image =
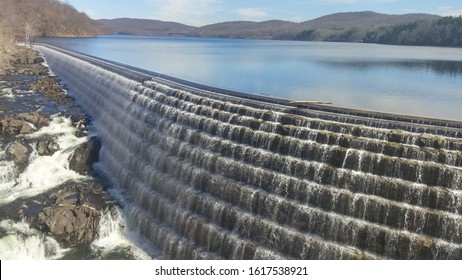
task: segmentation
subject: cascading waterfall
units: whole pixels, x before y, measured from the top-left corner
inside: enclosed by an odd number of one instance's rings
[[[66,250],[61,248],[58,242],[35,229],[31,229],[28,224],[21,222],[14,222],[10,220],[0,221],[0,229],[5,232],[0,239],[0,257],[2,260],[9,259],[20,259],[24,260],[43,259],[57,259],[61,257],[65,254]]]
[[[81,105],[93,118],[103,144],[99,167],[122,195],[127,220],[166,258],[185,259],[462,259],[462,123],[405,117],[341,109],[295,108],[287,102],[242,95],[235,96],[189,86],[156,77],[146,80],[147,73],[43,46],[39,46],[53,72],[61,78]]]
[[[14,181],[16,177],[17,173],[17,169],[14,162],[12,161],[8,161],[6,158],[6,154],[4,150],[1,146],[0,149],[0,197],[2,197],[4,192],[9,189],[10,189],[13,184],[14,186]]]

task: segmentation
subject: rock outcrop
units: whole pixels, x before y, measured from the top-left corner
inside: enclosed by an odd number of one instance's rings
[[[65,92],[60,85],[58,80],[52,77],[47,77],[41,78],[32,83],[29,90],[42,92],[47,98],[49,98],[58,104],[69,104],[73,99],[68,95]]]
[[[37,143],[37,153],[41,156],[50,156],[52,155],[59,150],[59,146],[53,139],[49,138],[44,138],[46,139],[39,140]]]
[[[19,171],[21,172],[25,170],[27,166],[29,161],[29,157],[32,150],[28,144],[24,139],[19,139],[14,141],[7,147],[6,152],[8,158],[14,161]]]
[[[101,147],[101,143],[99,139],[94,137],[88,141],[77,147],[73,154],[69,155],[69,169],[73,170],[80,174],[84,175],[88,175],[91,173],[93,164],[98,161],[99,155],[99,151]]]
[[[9,218],[27,221],[31,226],[48,234],[60,243],[63,247],[71,247],[88,244],[92,242],[96,236],[100,219],[104,211],[110,210],[116,204],[110,198],[105,190],[104,186],[99,183],[93,182],[88,183],[68,183],[44,194],[25,199],[19,199],[8,205],[0,208]]]
[[[76,137],[80,138],[88,136],[88,126],[90,122],[90,120],[88,116],[84,116],[75,115],[71,116],[71,118],[72,122],[76,128],[75,135]]]
[[[2,120],[0,123],[0,133],[4,135],[9,135],[26,134],[31,132],[34,131],[34,127],[29,123],[23,120],[9,118],[9,119]]]
[[[53,204],[43,208],[38,215],[35,226],[45,232],[49,232],[54,238],[64,246],[69,247],[91,243],[94,239],[96,235],[100,218],[103,210],[107,209],[110,204],[107,194],[101,185],[81,185],[78,184],[65,188],[57,192],[50,194],[49,198],[53,199]]]
[[[41,115],[37,112],[29,112],[27,113],[22,113],[15,117],[9,117],[5,119],[0,121],[0,135],[7,136],[13,136],[21,134],[28,134],[33,132],[49,124],[50,120],[48,117]]]
[[[4,64],[0,65],[0,75],[47,75],[49,72],[48,68],[43,64],[44,60],[37,52],[28,48],[22,47],[18,47],[12,55],[11,59],[9,64]]]
[[[20,113],[18,116],[18,119],[21,120],[28,122],[32,124],[38,129],[39,129],[45,126],[49,125],[50,121],[51,120],[47,117],[42,115],[37,112],[28,112],[24,113]]]
[[[6,147],[6,154],[9,159],[14,161],[17,166],[20,173],[26,169],[32,149],[30,141],[24,138],[17,138],[21,136],[35,132],[38,129],[49,124],[50,120],[49,118],[36,112],[29,112],[27,113],[22,113],[16,116],[7,118],[1,121],[0,122],[0,139],[5,141],[7,143],[11,141]],[[49,140],[42,143],[39,142],[38,148],[44,153],[42,155],[46,153],[50,155],[56,151],[57,147]]]

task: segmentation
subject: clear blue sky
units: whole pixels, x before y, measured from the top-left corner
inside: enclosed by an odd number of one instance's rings
[[[86,12],[89,16],[95,19],[107,18],[109,19],[123,17],[154,19],[169,21],[174,21],[195,26],[200,26],[208,24],[226,21],[241,20],[263,21],[273,19],[279,19],[299,22],[316,18],[325,15],[338,12],[359,11],[372,11],[393,14],[418,13],[428,13],[442,15],[462,15],[462,0],[456,0],[345,0],[66,0],[80,11]]]

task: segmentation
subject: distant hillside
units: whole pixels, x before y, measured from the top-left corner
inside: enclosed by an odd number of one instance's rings
[[[384,27],[379,28],[367,34],[364,39],[364,42],[371,43],[405,45],[439,46],[452,47],[462,47],[462,16],[457,17],[446,17],[431,21],[417,21],[410,23],[405,23],[397,25]]]
[[[356,12],[336,13],[300,23],[301,26],[308,27],[320,28],[345,27],[371,27],[376,28],[381,26],[392,25],[422,20],[432,20],[440,18],[440,16],[428,14],[413,14],[395,15],[383,14],[370,11],[365,11],[363,12]]]
[[[381,14],[373,12],[352,12],[348,13],[338,13],[299,23],[277,20],[261,22],[253,22],[241,21],[218,23],[198,28],[190,35],[209,37],[242,38],[269,39],[307,40],[314,41],[360,41],[370,32],[380,27],[391,26],[418,21],[432,21],[440,18],[439,16],[427,14],[418,14],[396,15]]]
[[[394,15],[383,14],[367,11],[365,12],[360,12],[338,13],[321,17],[316,19],[299,23],[295,30],[299,31],[294,39],[298,40],[321,41],[347,41],[351,42],[360,41],[370,32],[382,27],[392,26],[419,21],[433,21],[442,18],[438,16],[429,14],[416,14]]]
[[[195,27],[173,22],[167,22],[156,20],[139,19],[123,18],[118,19],[106,19],[98,20],[106,29],[108,33],[115,34],[140,35],[185,35],[189,34],[197,28]]]
[[[84,13],[77,11],[74,7],[67,3],[56,0],[35,0],[31,1],[15,0],[0,0],[0,20],[3,26],[8,29],[23,41],[25,37],[33,38],[31,37],[85,37],[94,36],[104,31],[102,27],[95,21],[91,19]]]
[[[351,42],[360,41],[369,33],[379,28],[401,24],[411,23],[417,21],[430,21],[439,19],[439,16],[427,14],[418,14],[396,15],[381,14],[373,12],[351,12],[347,13],[338,13],[325,16],[312,20],[299,23],[279,20],[274,20],[261,22],[241,21],[235,21],[219,23],[203,26],[198,28],[177,23],[152,20],[129,19],[99,20],[111,33],[118,34],[145,35],[166,35],[179,34],[187,36],[231,38],[274,39],[299,40],[322,41],[347,41]]]
[[[233,38],[247,38],[270,39],[280,39],[293,37],[293,31],[297,24],[293,22],[277,20],[272,20],[270,21],[259,22],[243,21],[237,21],[220,23],[203,26],[193,31],[191,35],[195,36],[206,37]]]

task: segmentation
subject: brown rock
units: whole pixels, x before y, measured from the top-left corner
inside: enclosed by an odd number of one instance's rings
[[[91,173],[92,167],[93,164],[98,161],[99,155],[99,151],[101,147],[101,143],[97,138],[93,137],[89,141],[84,143],[77,148],[74,153],[69,156],[69,168],[83,175],[87,175]]]
[[[29,156],[31,152],[31,149],[27,143],[22,139],[19,139],[14,141],[10,144],[6,150],[6,153],[9,159],[13,160],[17,166],[20,172],[24,171],[27,165],[29,160]]]
[[[9,118],[5,119],[0,122],[0,133],[3,134],[9,135],[28,134],[34,132],[35,130],[48,125],[50,121],[47,117],[43,116],[36,112],[30,112],[26,113],[22,113],[17,116],[17,118]]]
[[[86,206],[61,205],[59,204],[43,209],[38,218],[43,230],[51,233],[53,237],[57,239],[59,242],[67,247],[75,246],[81,244],[89,244],[95,239],[96,231],[100,218],[100,214],[96,209]]]
[[[18,119],[21,120],[31,123],[39,129],[50,124],[50,120],[48,117],[40,115],[38,112],[28,112],[26,113],[22,113],[18,115]]]
[[[20,134],[27,134],[31,133],[35,131],[35,128],[30,125],[29,123],[25,122],[24,121],[20,131]]]
[[[71,247],[90,244],[96,236],[100,219],[104,211],[110,211],[115,205],[114,201],[110,198],[102,185],[96,182],[80,183],[71,182],[45,193],[29,198],[20,198],[9,204],[0,206],[0,212],[10,219],[26,221],[32,227],[42,231],[50,235],[62,245],[66,247]]]
[[[66,94],[59,84],[59,81],[52,77],[47,77],[40,79],[31,84],[30,90],[42,92],[44,95],[59,104],[67,104],[71,102],[72,98]]]
[[[113,205],[104,189],[104,187],[98,184],[94,185],[89,185],[75,184],[53,193],[49,196],[54,202],[49,206],[44,208],[38,215],[36,222],[38,227],[44,231],[49,233],[59,242],[65,246],[68,247],[91,243],[95,238],[102,211]]]
[[[36,57],[33,61],[34,64],[44,63],[45,62],[44,58],[39,56],[40,57]]]
[[[7,120],[2,120],[0,123],[0,127],[3,134],[7,134],[14,135],[19,134],[22,128],[23,124],[23,122],[17,120],[11,119],[5,119]]]
[[[46,139],[40,140],[37,143],[37,151],[40,156],[50,156],[54,154],[55,152],[59,150],[59,146],[53,139],[47,138]]]

